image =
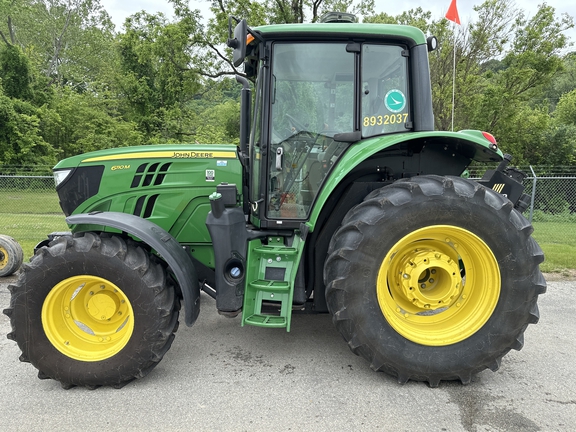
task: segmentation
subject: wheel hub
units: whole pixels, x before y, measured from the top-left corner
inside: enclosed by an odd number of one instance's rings
[[[97,320],[108,320],[117,313],[120,304],[117,296],[108,291],[103,291],[92,296],[88,302],[88,311],[93,318]]]
[[[421,250],[415,249],[412,254],[407,254],[401,266],[402,279],[402,288],[406,297],[416,306],[420,308],[434,310],[445,307],[450,304],[458,297],[462,284],[458,263],[449,256],[433,249]]]

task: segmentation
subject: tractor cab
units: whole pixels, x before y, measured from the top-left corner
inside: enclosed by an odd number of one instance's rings
[[[433,122],[428,74],[419,74],[410,80],[411,54],[413,67],[427,62],[427,45],[421,30],[409,27],[394,37],[381,38],[382,26],[358,25],[338,14],[333,22],[293,26],[266,26],[250,29],[243,20],[236,26],[233,38],[231,25],[229,44],[234,50],[236,65],[244,62],[246,73],[255,80],[254,110],[249,135],[243,136],[241,147],[246,157],[246,187],[252,223],[261,228],[297,228],[302,221],[308,220],[318,194],[331,171],[348,148],[362,139],[417,130],[431,130]],[[243,103],[242,114],[248,118],[250,107]],[[419,99],[420,110],[413,110],[414,96]]]

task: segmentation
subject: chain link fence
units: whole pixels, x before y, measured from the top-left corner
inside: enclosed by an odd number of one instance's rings
[[[50,167],[32,167],[24,169],[0,167],[0,233],[14,237],[23,247],[27,257],[31,256],[34,246],[50,232],[68,230],[63,214],[60,208],[52,176],[37,174],[46,172]],[[576,251],[576,167],[552,167],[537,166],[533,167],[518,167],[524,172],[528,174],[524,181],[525,192],[531,197],[531,204],[524,214],[535,226],[535,237],[540,244],[550,244],[554,247],[568,251],[567,268],[576,268],[576,257],[571,259],[571,250]],[[480,178],[484,171],[495,167],[470,168],[470,178]]]
[[[36,244],[46,238],[47,234],[56,231],[64,231],[69,230],[64,220],[64,215],[60,207],[58,197],[55,191],[53,176],[28,175],[25,171],[24,175],[15,174],[11,175],[0,174],[0,234],[8,235],[16,239],[23,247],[26,258],[30,257]]]
[[[532,222],[554,222],[570,224],[565,228],[574,235],[576,235],[576,167],[567,166],[563,167],[537,166],[516,167],[527,175],[523,181],[524,192],[530,196],[530,205],[524,215]],[[497,166],[490,167],[474,168],[470,169],[470,178],[475,179],[480,178],[486,169],[493,169]]]

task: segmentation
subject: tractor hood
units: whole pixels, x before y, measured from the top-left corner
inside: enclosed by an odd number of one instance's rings
[[[152,220],[166,220],[172,209],[180,207],[185,208],[194,200],[208,203],[208,196],[216,190],[216,185],[223,183],[236,184],[239,188],[242,183],[241,168],[235,145],[154,145],[148,146],[128,147],[97,151],[76,156],[60,161],[54,168],[54,175],[61,206],[66,215],[99,211],[116,211],[132,214]]]

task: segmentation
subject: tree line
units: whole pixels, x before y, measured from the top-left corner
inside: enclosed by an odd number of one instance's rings
[[[529,17],[509,0],[488,0],[475,7],[478,17],[466,26],[457,26],[420,8],[410,10],[396,16],[374,12],[374,0],[210,0],[210,16],[204,17],[186,0],[168,0],[176,11],[171,19],[160,13],[139,12],[127,18],[122,29],[117,31],[99,0],[0,0],[0,167],[4,171],[20,165],[50,166],[65,157],[97,149],[158,143],[237,143],[239,131],[239,86],[232,77],[244,71],[231,65],[231,52],[225,47],[229,15],[246,18],[250,26],[280,23],[316,22],[327,10],[357,13],[362,22],[406,24],[418,27],[426,34],[438,36],[440,47],[430,54],[433,102],[437,130],[450,130],[452,126],[452,103],[453,59],[456,59],[454,129],[479,129],[494,133],[503,151],[513,154],[516,164],[576,165],[576,55],[563,31],[574,27],[573,18],[565,14],[558,15],[552,7],[542,3],[534,16]]]

